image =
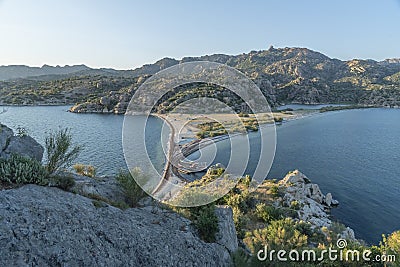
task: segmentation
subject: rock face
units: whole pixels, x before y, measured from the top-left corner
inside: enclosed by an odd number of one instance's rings
[[[279,183],[279,185],[285,193],[283,197],[283,201],[286,206],[292,205],[293,201],[297,201],[299,207],[297,212],[300,219],[308,222],[317,227],[329,227],[332,223],[329,212],[331,207],[338,204],[338,201],[333,199],[331,193],[329,193],[325,196],[321,191],[318,185],[313,183],[303,174],[299,171],[295,170],[284,177]]]
[[[33,158],[40,162],[41,162],[43,157],[44,149],[40,144],[31,137],[26,135],[22,136],[15,136],[12,130],[6,126],[0,124],[0,158],[9,158],[13,153],[28,157]]]
[[[219,221],[219,231],[217,237],[216,243],[223,246],[231,253],[235,252],[238,248],[238,242],[236,230],[234,226],[233,216],[233,212],[230,206],[216,206],[216,215]]]
[[[77,194],[68,193],[55,188],[27,185],[17,189],[0,191],[0,266],[7,266],[155,266],[226,266],[230,264],[230,256],[227,249],[223,246],[215,243],[205,243],[195,235],[190,222],[173,212],[152,207],[128,209],[123,211],[110,206],[102,207],[95,207],[92,200]]]
[[[101,196],[105,198],[116,202],[120,202],[125,200],[124,194],[121,189],[118,185],[116,181],[115,177],[106,177],[93,179],[88,177],[74,174],[67,174],[72,175],[75,181],[75,185],[71,190],[79,194],[84,195],[93,194]]]

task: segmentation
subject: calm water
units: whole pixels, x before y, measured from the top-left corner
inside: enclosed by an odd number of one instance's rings
[[[47,106],[29,107],[7,107],[8,111],[0,115],[0,122],[11,128],[16,132],[16,128],[20,126],[25,128],[31,136],[44,146],[44,138],[49,132],[66,127],[70,129],[73,136],[73,141],[77,144],[84,145],[84,150],[76,161],[80,163],[94,165],[97,169],[97,175],[112,175],[117,173],[121,169],[127,169],[123,154],[122,143],[122,128],[124,116],[109,114],[78,114],[66,112],[69,108],[68,106]],[[158,170],[162,169],[165,159],[160,140],[161,129],[163,124],[161,120],[155,117],[150,117],[146,130],[146,140],[155,140],[152,142],[147,142],[147,152]]]
[[[340,206],[332,211],[333,216],[355,230],[357,237],[376,244],[380,239],[382,233],[389,233],[400,229],[400,176],[398,175],[400,159],[400,109],[366,109],[325,113],[286,123],[277,127],[277,147],[274,161],[268,178],[281,178],[291,170],[298,169],[308,176],[314,183],[318,183],[325,194],[331,192],[335,198],[340,201]],[[248,167],[246,171],[251,175],[256,167],[258,156],[257,150],[260,145],[260,136],[256,133],[251,133],[249,137],[252,150]],[[226,167],[231,148],[228,140],[217,143],[216,163],[221,161]],[[193,159],[199,156],[193,154]],[[208,153],[204,148],[203,153]]]
[[[333,210],[333,215],[356,231],[356,236],[374,244],[379,240],[382,233],[387,233],[400,229],[400,178],[397,174],[400,161],[400,109],[368,109],[364,110],[352,110],[326,113],[303,119],[289,122],[277,127],[277,148],[275,160],[268,178],[282,178],[289,170],[298,169],[306,174],[313,182],[318,183],[324,193],[331,192],[340,202],[339,207]],[[121,168],[126,168],[121,143],[123,116],[95,114],[76,114],[65,112],[69,107],[10,107],[6,113],[0,115],[0,122],[14,128],[24,126],[32,136],[42,143],[46,134],[51,130],[61,127],[70,127],[74,136],[75,140],[86,147],[78,162],[95,165],[100,175],[110,175],[115,173]],[[156,118],[151,118],[145,136],[153,141],[147,147],[155,163],[161,168],[164,159],[160,141],[162,122]],[[228,141],[217,142],[218,152],[216,161],[223,162],[231,149]],[[260,141],[256,132],[250,135],[250,146],[256,149]],[[254,160],[248,167],[247,171],[250,175],[255,168]],[[257,158],[257,151],[251,155],[251,160]]]

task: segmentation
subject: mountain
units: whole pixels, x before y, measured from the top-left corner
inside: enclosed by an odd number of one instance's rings
[[[32,67],[21,65],[10,65],[8,66],[0,66],[0,80],[5,80],[21,78],[25,78],[34,76],[49,75],[59,75],[75,73],[80,71],[89,70],[91,69],[84,65],[77,65],[69,66],[67,65],[63,67],[58,66],[54,67],[55,66],[44,65],[41,67]]]
[[[141,83],[147,78],[161,70],[180,63],[196,61],[211,61],[226,64],[237,69],[245,74],[257,84],[272,106],[276,106],[286,103],[344,103],[379,106],[400,106],[400,59],[396,58],[381,61],[356,59],[345,61],[328,57],[321,53],[305,48],[292,47],[276,48],[272,47],[268,49],[235,55],[216,54],[197,57],[185,57],[179,60],[170,58],[164,58],[152,64],[148,64],[133,70],[89,69],[85,66],[80,66],[84,69],[64,74],[41,76],[15,81],[0,82],[0,104],[34,104],[63,103],[67,104],[76,102],[81,103],[72,110],[79,112],[108,112],[123,113],[130,98]],[[163,99],[162,105],[168,108],[179,102],[174,95],[168,99]],[[181,89],[186,92],[177,97],[188,97],[188,93],[195,96],[200,90],[186,87]],[[17,73],[10,72],[9,76],[17,76]],[[43,69],[57,69],[57,67],[47,67]],[[96,87],[99,82],[104,86]],[[48,90],[52,90],[52,94],[47,94]],[[236,105],[240,106],[235,99]]]

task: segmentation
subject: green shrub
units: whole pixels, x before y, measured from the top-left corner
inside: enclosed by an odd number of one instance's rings
[[[253,232],[248,233],[244,241],[246,243],[253,253],[263,246],[267,245],[272,249],[289,249],[302,248],[307,245],[307,236],[303,234],[298,230],[296,228],[296,222],[289,218],[273,221],[269,224],[267,228],[254,230]]]
[[[280,194],[279,187],[277,185],[273,185],[269,190],[269,194],[270,194],[274,197],[280,196],[278,195]]]
[[[291,200],[290,208],[295,210],[299,210],[300,208],[300,204],[297,200],[293,200],[292,202]]]
[[[73,175],[65,174],[66,175],[61,174],[59,175],[55,175],[51,176],[51,179],[54,185],[55,186],[66,191],[70,191],[70,190],[75,184],[75,179],[71,176]]]
[[[263,203],[261,203],[256,206],[256,214],[259,219],[261,219],[267,223],[269,223],[272,221],[281,219],[283,214],[282,214],[281,210],[272,206],[268,206]]]
[[[200,238],[207,242],[215,242],[216,238],[216,234],[218,231],[218,219],[215,213],[215,204],[209,204],[201,207],[190,208],[190,216],[199,233]]]
[[[46,137],[45,141],[46,155],[47,159],[47,163],[46,167],[48,172],[51,174],[58,172],[61,168],[65,168],[69,167],[72,163],[79,155],[83,148],[82,146],[76,145],[74,146],[72,142],[72,136],[69,129],[65,128],[56,132],[52,132]]]
[[[138,181],[142,186],[150,178],[145,174],[138,168],[134,168],[131,172],[125,171],[120,171],[116,178],[117,182],[121,187],[124,193],[127,204],[132,207],[136,206],[139,200],[146,196],[145,191],[139,186]]]
[[[0,179],[3,183],[12,184],[29,184],[48,185],[48,174],[45,168],[41,164],[41,163],[31,158],[25,157],[18,155],[14,154],[8,159],[0,159]]]

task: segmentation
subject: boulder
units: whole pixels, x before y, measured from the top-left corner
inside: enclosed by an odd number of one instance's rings
[[[231,266],[230,254],[224,246],[214,243],[206,243],[197,236],[191,226],[191,222],[176,213],[169,210],[161,210],[155,213],[143,208],[135,208],[123,210],[104,204],[100,205],[95,201],[77,194],[66,192],[56,188],[44,187],[33,185],[28,185],[15,189],[0,191],[0,245],[1,251],[0,266]]]
[[[1,124],[0,133],[0,146],[1,148],[0,153],[0,157],[5,158],[9,158],[13,154],[17,154],[35,159],[40,162],[42,161],[44,150],[43,146],[39,144],[36,140],[31,137],[26,135],[20,136],[14,136],[13,131],[9,128]]]
[[[9,140],[14,134],[12,130],[13,129],[11,129],[4,125],[0,124],[0,153],[8,146]]]
[[[108,97],[101,97],[100,100],[100,104],[103,105],[107,106],[110,105],[111,101],[112,100]]]

